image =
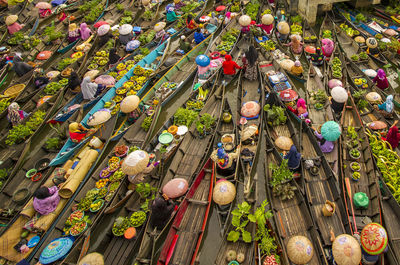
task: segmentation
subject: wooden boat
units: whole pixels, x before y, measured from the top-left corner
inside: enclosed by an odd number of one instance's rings
[[[241,72],[238,84],[238,89],[237,124],[241,124],[239,127],[239,135],[241,135],[251,127],[256,127],[258,132],[262,131],[263,117],[264,112],[260,110],[260,113],[256,116],[252,118],[246,118],[240,114],[243,105],[248,102],[257,102],[261,107],[264,106],[264,102],[265,98],[263,86],[263,79],[259,70],[257,70],[257,79],[250,81],[244,78],[244,73]],[[251,202],[254,197],[251,197],[253,186],[255,185],[256,179],[254,179],[256,169],[255,165],[258,158],[258,154],[260,149],[260,144],[262,137],[261,133],[254,137],[255,139],[250,143],[247,141],[243,141],[241,136],[240,146],[241,152],[247,149],[246,155],[242,152],[239,160],[241,165],[242,173],[244,177],[244,195],[246,199]],[[247,122],[243,124],[239,121],[244,118]]]
[[[302,168],[302,175],[304,179],[305,190],[307,203],[310,207],[310,212],[319,233],[322,246],[326,254],[332,249],[331,233],[337,236],[346,233],[343,222],[347,222],[343,202],[337,184],[337,179],[333,173],[319,146],[319,144],[310,128],[306,125],[305,121],[300,123],[301,142]],[[307,169],[305,163],[306,160],[314,162],[314,167]],[[332,207],[333,202],[333,212],[328,210],[327,206]],[[335,143],[336,146],[340,143]]]
[[[225,98],[222,115],[222,119],[220,120],[214,140],[213,147],[214,150],[218,148],[218,143],[222,143],[222,137],[225,135],[230,135],[233,139],[234,150],[239,151],[238,149],[239,137],[236,124],[234,121],[234,114],[231,109],[228,98]],[[217,211],[218,215],[217,215],[220,228],[220,232],[222,236],[224,235],[232,209],[235,204],[234,200],[231,204],[221,206],[215,203],[215,210]],[[240,164],[238,158],[234,163],[235,170],[233,174],[227,176],[220,173],[219,172],[218,166],[214,161],[213,166],[213,171],[215,176],[214,178],[216,182],[222,179],[228,180],[234,184],[237,189],[238,184],[239,170]],[[231,119],[230,122],[223,121],[224,115],[231,115]],[[226,90],[230,90],[227,87]]]
[[[81,171],[83,179],[76,187],[76,190],[71,190],[71,194],[66,198],[61,198],[55,211],[50,214],[41,217],[35,222],[35,226],[41,234],[41,238],[39,243],[27,253],[22,254],[16,251],[13,247],[21,240],[20,235],[23,231],[24,224],[34,216],[36,212],[32,206],[32,200],[25,204],[21,212],[16,216],[7,229],[1,236],[1,240],[6,243],[0,248],[0,256],[12,262],[17,262],[24,258],[31,259],[47,238],[54,227],[53,223],[57,223],[59,219],[69,208],[73,202],[76,196],[85,184],[91,175],[102,155],[108,143],[108,141],[104,143],[103,148],[98,150],[98,154],[92,157],[95,161],[89,164]],[[111,136],[116,120],[116,115],[105,123],[105,128],[102,133],[99,129],[99,133],[103,139],[107,139]],[[87,151],[91,148],[83,148],[74,161],[71,160],[63,166],[69,169],[76,160],[79,164],[79,159],[88,154]],[[51,177],[46,180],[44,185],[50,187],[54,185]],[[29,240],[38,233],[31,232],[26,239]]]
[[[381,17],[382,17],[386,19],[390,20],[394,23],[396,23],[396,25],[400,24],[400,22],[398,18],[396,18],[393,14],[389,14],[382,8],[384,7],[375,7],[374,10],[375,8],[375,13]]]
[[[127,75],[118,81],[115,86],[108,91],[96,104],[82,120],[81,123],[85,124],[91,115],[92,115],[97,111],[103,108],[105,103],[112,100],[116,93],[117,88],[121,87],[133,74],[134,69],[138,66],[143,67],[146,65],[147,60],[153,59],[154,61],[154,56],[158,54],[156,50],[152,52],[155,52],[148,55],[132,68],[130,70]],[[70,156],[74,153],[74,151],[78,149],[85,144],[85,141],[80,142],[79,144],[75,144],[70,140],[68,140],[56,157],[51,161],[50,165],[53,166],[61,164],[68,160]],[[137,92],[139,96],[142,94],[146,86],[143,85],[142,89]],[[166,46],[161,46],[159,50],[160,52]]]
[[[274,221],[277,226],[277,233],[281,239],[284,253],[286,252],[286,245],[288,241],[292,236],[299,235],[307,237],[313,243],[314,254],[311,261],[307,264],[328,264],[322,249],[322,244],[320,236],[318,235],[311,216],[303,197],[299,190],[294,190],[294,198],[282,201],[279,197],[272,196],[272,187],[270,183],[272,178],[273,173],[269,166],[272,164],[281,164],[282,158],[274,146],[271,139],[267,136],[266,139],[265,174],[266,184],[268,188],[268,196],[274,216]],[[286,264],[291,264],[287,256],[282,254],[281,261]],[[295,180],[291,180],[287,185],[296,186]]]
[[[323,104],[322,108],[317,108],[313,95],[319,92],[319,90],[326,94],[327,88],[327,82],[323,82],[316,72],[314,67],[311,63],[310,65],[308,77],[306,89],[307,91],[306,96],[307,108],[309,117],[312,121],[312,125],[316,128],[320,128],[324,123],[331,120],[335,120],[335,115],[332,109],[328,100]],[[340,138],[335,145],[332,152],[323,154],[326,159],[331,167],[334,173],[337,181],[339,177],[339,162],[338,158],[339,154]]]
[[[1,189],[0,198],[1,198],[0,209],[13,209],[17,214],[21,209],[21,203],[14,201],[13,194],[22,187],[27,188],[30,196],[32,195],[35,190],[47,180],[53,171],[54,168],[48,167],[46,164],[57,154],[54,151],[46,149],[46,140],[57,136],[61,133],[66,134],[68,123],[65,123],[57,129],[51,130],[38,145],[38,147],[33,146],[30,140],[27,143],[25,148],[29,155],[21,155],[21,157],[26,157],[26,161],[18,159],[21,165],[15,166],[11,172],[7,181],[3,185]],[[30,169],[39,169],[40,177],[38,177],[37,181],[32,181],[31,178],[27,178],[26,175]],[[2,222],[6,225],[4,229],[11,220],[9,219],[3,219]],[[72,118],[77,118],[80,113],[76,112]],[[40,165],[44,163],[44,167]]]
[[[341,120],[343,143],[347,143],[351,138],[348,136],[353,129],[355,134],[361,141],[359,151],[361,157],[356,161],[350,157],[350,150],[347,150],[346,145],[342,145],[341,156],[341,176],[340,185],[342,189],[342,195],[344,199],[346,213],[348,220],[345,224],[347,233],[354,234],[359,233],[366,223],[364,218],[368,218],[373,222],[382,223],[380,195],[379,186],[375,171],[371,152],[369,148],[368,140],[364,131],[361,118],[358,112],[352,97],[350,99],[345,106]],[[356,192],[364,192],[369,199],[369,204],[366,209],[356,208],[353,202],[353,197]],[[350,165],[353,161],[359,163],[362,170],[358,172],[361,175],[358,181],[351,180],[353,173]]]
[[[213,163],[211,157],[205,164],[195,179],[185,198],[181,204],[167,236],[160,254],[157,264],[162,265],[170,262],[174,263],[189,264],[195,264],[197,254],[201,244],[205,228],[207,224],[208,216],[210,211],[212,194],[214,182],[214,176]]]

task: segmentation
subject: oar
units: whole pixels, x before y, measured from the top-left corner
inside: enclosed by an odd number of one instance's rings
[[[350,185],[350,180],[347,176],[345,179],[346,188],[347,190],[347,194],[350,200],[351,207],[353,219],[354,227],[355,229],[354,234],[358,234],[358,232],[355,218],[354,211],[352,195],[351,184]]]

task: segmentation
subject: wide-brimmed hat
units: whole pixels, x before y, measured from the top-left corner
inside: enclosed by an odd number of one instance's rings
[[[53,6],[49,3],[45,2],[40,2],[36,4],[35,7],[41,9],[51,9],[52,7]]]
[[[131,33],[132,33],[133,29],[132,25],[128,24],[123,24],[119,29],[119,34],[122,35],[127,35]]]
[[[9,17],[8,15],[5,21],[6,25],[8,26],[13,24],[18,20],[18,16],[16,15],[10,15]]]
[[[107,34],[110,30],[111,27],[109,26],[111,25],[105,24],[101,26],[100,26],[97,31],[97,32],[99,36],[103,36]]]
[[[75,23],[71,23],[68,28],[68,31],[73,31],[77,29],[77,25]]]

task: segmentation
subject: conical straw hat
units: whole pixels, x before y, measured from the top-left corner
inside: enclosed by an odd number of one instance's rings
[[[111,118],[111,114],[110,110],[106,109],[101,109],[96,112],[88,119],[87,124],[87,125],[92,126],[94,126],[102,124],[109,120]]]
[[[87,255],[83,257],[81,261],[80,261],[78,265],[104,265],[104,260],[103,255],[100,254],[96,252],[88,254]]]
[[[222,180],[217,183],[214,188],[213,193],[213,198],[214,202],[220,205],[226,205],[230,203],[235,199],[236,195],[236,189],[235,185],[231,183],[232,182],[226,180]]]
[[[294,236],[289,239],[289,240],[287,244],[287,253],[290,260],[295,264],[300,265],[308,263],[312,258],[314,253],[313,246],[311,242],[307,237],[301,236]]]
[[[135,175],[142,172],[147,166],[149,162],[149,157],[148,153],[142,150],[136,150],[128,155],[123,161],[121,168],[122,172],[130,176]]]
[[[280,149],[285,151],[289,151],[291,147],[293,144],[293,142],[291,138],[284,136],[279,136],[275,141],[275,145]]]
[[[357,240],[353,237],[347,234],[343,234],[336,237],[332,245],[332,252],[335,262],[339,265],[356,265],[360,263],[361,259],[361,249],[359,244]]]
[[[18,19],[18,16],[16,15],[10,15],[9,17],[8,15],[5,21],[7,26],[14,24]]]
[[[138,96],[134,95],[130,95],[123,99],[123,100],[120,105],[120,110],[124,113],[129,113],[135,110],[139,105],[140,99]]]

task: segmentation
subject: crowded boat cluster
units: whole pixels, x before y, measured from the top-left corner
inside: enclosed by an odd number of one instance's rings
[[[177,265],[208,264],[224,265],[331,264],[344,265],[371,264],[400,265],[400,133],[398,127],[400,100],[400,6],[372,7],[361,11],[344,4],[334,5],[332,10],[323,13],[313,27],[300,14],[291,14],[286,0],[140,0],[54,0],[50,2],[15,0],[0,0],[0,55],[0,264]]]

